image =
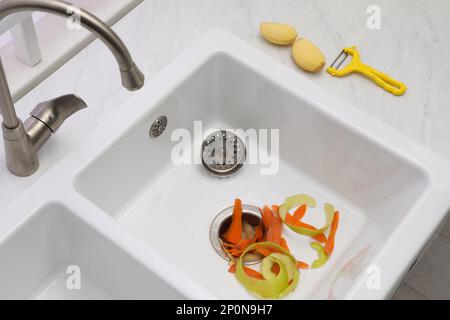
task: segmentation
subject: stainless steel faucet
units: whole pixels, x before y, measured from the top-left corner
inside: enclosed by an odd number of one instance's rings
[[[83,100],[72,94],[63,96],[38,104],[24,123],[17,117],[2,63],[0,58],[0,110],[3,117],[3,125],[2,125],[7,167],[12,174],[23,177],[32,175],[39,167],[37,152],[40,148],[68,117],[87,106]],[[129,90],[139,90],[144,84],[144,76],[135,64],[128,50],[122,41],[112,29],[99,19],[87,11],[66,2],[57,0],[2,0],[0,4],[0,20],[13,13],[21,11],[41,11],[63,16],[70,17],[74,11],[80,14],[80,23],[103,41],[113,54],[119,66],[123,86]]]

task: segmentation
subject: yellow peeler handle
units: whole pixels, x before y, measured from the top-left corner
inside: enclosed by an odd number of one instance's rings
[[[375,82],[379,86],[385,90],[397,96],[403,95],[407,88],[405,84],[392,78],[388,75],[381,72],[367,65],[361,64],[356,71],[364,75]]]
[[[388,75],[381,72],[367,65],[363,64],[360,60],[360,56],[358,51],[355,46],[350,48],[344,48],[344,52],[348,55],[352,56],[352,61],[344,68],[340,70],[330,67],[327,70],[327,72],[334,76],[342,77],[354,72],[359,72],[373,81],[379,86],[388,92],[392,93],[394,95],[399,96],[404,94],[407,88],[405,84],[399,81],[392,78]]]

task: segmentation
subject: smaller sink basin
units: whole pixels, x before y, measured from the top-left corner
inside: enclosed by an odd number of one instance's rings
[[[41,208],[7,237],[0,245],[0,299],[141,299],[145,298],[162,299],[169,296],[173,297],[174,293],[165,287],[158,288],[160,281],[153,274],[125,252],[78,218],[62,205],[53,202]],[[76,278],[79,273],[80,289],[76,289]],[[71,290],[67,285],[69,281]]]

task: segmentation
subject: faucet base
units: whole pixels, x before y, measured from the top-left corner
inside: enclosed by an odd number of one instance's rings
[[[39,161],[32,143],[21,121],[15,129],[6,128],[4,124],[2,126],[6,159],[7,167],[10,172],[15,175],[21,177],[26,177],[31,175],[37,171],[39,167]]]
[[[36,152],[62,124],[70,115],[88,106],[83,100],[73,95],[66,95],[39,104],[32,112],[24,125],[18,118],[14,108],[6,76],[0,58],[0,112],[3,118],[3,129],[7,166],[10,172],[17,176],[28,176],[34,173],[38,168],[39,164]],[[87,11],[80,8],[79,12],[81,24],[106,44],[116,59],[121,73],[123,86],[129,90],[138,90],[144,85],[145,77],[135,64],[126,46],[113,30],[105,23]],[[70,18],[73,7],[69,2],[53,0],[0,0],[0,20],[14,13],[26,11],[42,11]]]

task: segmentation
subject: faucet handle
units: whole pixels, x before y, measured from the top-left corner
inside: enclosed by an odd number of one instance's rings
[[[87,104],[83,100],[77,96],[72,94],[68,94],[40,103],[31,111],[30,115],[44,124],[52,131],[52,133],[56,132],[66,119],[78,111],[87,108]]]

